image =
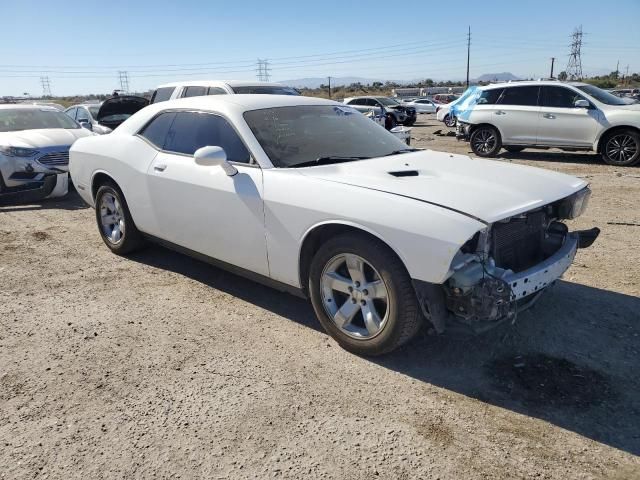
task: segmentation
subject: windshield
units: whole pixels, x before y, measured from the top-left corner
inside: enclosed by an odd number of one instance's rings
[[[231,89],[237,94],[262,94],[285,95],[300,95],[295,89],[289,87],[279,86],[238,86]]]
[[[575,85],[575,87],[582,91],[586,93],[598,101],[605,104],[610,105],[626,105],[629,103],[623,99],[592,85]]]
[[[80,126],[65,113],[51,109],[42,109],[36,108],[32,109],[21,108],[23,109],[0,109],[0,132],[6,132],[39,129],[53,129],[57,128],[72,129],[80,128]]]
[[[393,99],[392,99],[385,97],[380,97],[376,98],[382,105],[387,106],[392,106],[399,105],[399,102]]]
[[[334,105],[316,105],[269,108],[244,112],[244,118],[260,144],[274,165],[285,168],[327,157],[345,158],[364,157],[368,158],[388,155],[399,150],[407,150],[407,145],[392,134],[351,107]]]
[[[93,118],[96,118],[98,114],[100,107],[101,106],[90,106],[92,107],[88,107],[90,113]]]

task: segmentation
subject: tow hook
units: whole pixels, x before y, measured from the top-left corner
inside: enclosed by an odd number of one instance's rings
[[[578,235],[578,248],[587,248],[591,246],[595,241],[600,234],[600,230],[597,226],[593,228],[588,230],[575,231],[574,233]]]

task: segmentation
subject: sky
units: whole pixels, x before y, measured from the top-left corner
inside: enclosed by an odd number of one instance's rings
[[[0,0],[2,24],[0,48],[0,95],[42,94],[41,77],[48,76],[52,95],[107,93],[120,86],[119,71],[127,71],[130,91],[145,91],[162,83],[191,79],[256,79],[257,59],[268,59],[272,81],[314,77],[340,77],[355,76],[375,79],[408,80],[431,78],[435,80],[465,80],[467,28],[471,27],[470,77],[507,71],[524,78],[548,77],[551,57],[556,57],[556,74],[567,66],[571,32],[581,24],[585,33],[582,50],[583,72],[589,76],[614,71],[619,60],[621,71],[640,72],[640,0],[620,0],[610,3],[588,0],[469,1],[443,2],[343,1],[326,0],[314,2],[280,0],[262,1],[131,0],[125,1]]]

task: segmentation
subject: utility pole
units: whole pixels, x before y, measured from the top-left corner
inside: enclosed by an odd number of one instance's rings
[[[328,76],[328,90],[330,100],[332,98],[331,85],[331,76]]]
[[[551,63],[550,78],[553,79],[554,77],[554,67],[555,57],[551,57]]]
[[[129,83],[128,72],[126,71],[118,71],[120,87],[120,90],[124,93],[128,93],[129,91]]]
[[[259,81],[263,81],[268,82],[270,77],[269,71],[270,71],[269,67],[269,63],[267,59],[257,59],[257,77]]]
[[[626,66],[625,80],[624,84],[627,85],[629,82],[629,78],[628,80],[629,74],[629,65]]]
[[[471,35],[470,26],[469,25],[468,30],[467,41],[468,39],[467,46],[467,60],[466,79],[466,86],[468,89],[469,85],[469,73],[470,55]]]
[[[615,75],[616,81],[619,77],[619,61],[618,59],[615,72]]]
[[[40,77],[42,88],[43,94],[43,98],[51,97],[52,96],[50,86],[50,80],[48,76],[44,76]]]
[[[581,27],[576,28],[571,36],[572,40],[571,46],[571,52],[569,56],[569,59],[566,70],[567,75],[570,80],[581,80],[583,76],[581,58],[581,49],[583,36],[582,25]]]

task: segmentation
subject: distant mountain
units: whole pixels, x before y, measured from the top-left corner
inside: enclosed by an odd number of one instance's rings
[[[504,72],[500,73],[490,73],[484,74],[474,79],[474,82],[497,82],[515,80],[520,80],[520,78],[509,72]]]
[[[319,88],[320,84],[328,85],[328,77],[313,77],[311,78],[304,78],[289,80],[284,80],[278,81],[278,83],[297,88]],[[378,81],[384,83],[386,80],[358,77],[331,77],[331,86],[343,86],[358,82],[364,85]]]

